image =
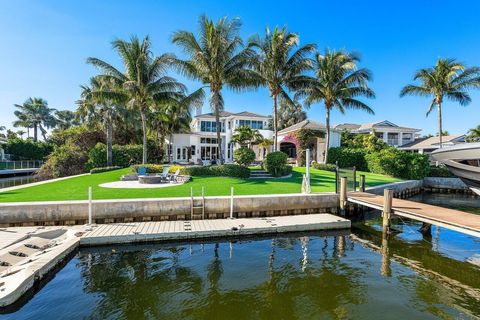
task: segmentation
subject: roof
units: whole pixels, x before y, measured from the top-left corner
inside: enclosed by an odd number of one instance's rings
[[[326,130],[326,128],[325,124],[314,121],[312,121],[307,119],[300,122],[289,127],[283,129],[278,132],[278,134],[284,134],[289,132],[296,131],[301,129],[320,130]],[[335,130],[336,131],[333,127],[331,130]]]
[[[250,112],[246,111],[243,111],[238,113],[234,113],[225,111],[221,111],[220,113],[220,117],[240,116],[250,117],[263,118],[270,118],[270,116],[266,116]],[[201,118],[199,117],[208,118],[213,118],[215,117],[214,113],[210,112],[212,113],[207,113],[195,116],[195,118]]]
[[[438,136],[434,137],[416,139],[415,141],[403,145],[398,148],[400,149],[407,150],[430,149],[434,149],[439,148],[439,137]],[[465,142],[465,137],[464,133],[459,135],[454,135],[442,136],[442,144],[456,144]]]
[[[376,129],[381,128],[394,128],[397,130],[402,131],[400,130],[409,131],[413,131],[418,132],[422,130],[420,129],[399,126],[387,120],[382,120],[384,121],[373,122],[375,123],[357,124],[351,124],[347,123],[338,125],[335,128],[339,130],[344,130],[360,132],[369,132]]]

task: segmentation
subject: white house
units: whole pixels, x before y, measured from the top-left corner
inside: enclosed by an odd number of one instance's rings
[[[216,133],[216,125],[215,116],[212,112],[195,116],[192,120],[189,133],[179,133],[173,134],[171,141],[167,140],[170,161],[182,163],[199,163],[199,161],[207,162],[219,159],[218,148]],[[248,126],[253,129],[257,129],[264,138],[272,139],[273,135],[273,131],[268,129],[271,117],[257,114],[245,111],[237,113],[225,112],[220,112],[221,134],[221,148],[224,155],[223,157],[226,163],[233,162],[233,152],[236,145],[230,141],[235,130],[241,126]],[[261,160],[263,156],[263,152],[258,150],[258,146],[254,146],[253,148],[257,156],[257,160]]]
[[[284,129],[278,132],[277,146],[278,150],[286,153],[292,161],[297,158],[298,147],[296,144],[296,140],[294,137],[295,133],[303,129],[307,129],[324,133],[326,132],[326,126],[321,123],[313,121],[307,119]],[[311,141],[309,148],[312,152],[312,160],[319,162],[323,162],[323,160],[325,149],[325,138],[321,137],[317,137]],[[335,128],[331,128],[330,133],[330,138],[329,147],[339,147],[341,143],[341,131]]]
[[[7,144],[7,140],[5,138],[1,137],[0,138],[0,161],[2,161],[6,160],[5,157],[5,153],[3,148],[4,147],[2,146]]]
[[[340,131],[346,130],[352,133],[357,134],[374,134],[385,142],[390,146],[399,147],[412,142],[416,139],[416,135],[422,130],[420,129],[399,126],[389,121],[385,120],[379,122],[363,124],[351,124],[347,123],[338,125],[335,128]]]
[[[440,147],[439,138],[438,136],[434,137],[422,138],[416,140],[412,142],[401,146],[399,149],[418,153],[423,154],[429,154]],[[442,147],[448,147],[467,142],[466,141],[466,134],[461,134],[459,135],[452,135],[442,136]]]

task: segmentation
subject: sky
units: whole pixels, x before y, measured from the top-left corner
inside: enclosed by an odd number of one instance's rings
[[[480,28],[478,24],[479,1],[410,0],[386,1],[324,1],[285,1],[281,0],[243,1],[234,0],[216,1],[197,1],[177,0],[173,1],[75,0],[68,1],[0,0],[0,124],[12,128],[14,104],[20,104],[29,97],[43,97],[52,108],[73,110],[80,93],[80,85],[88,83],[89,78],[98,71],[85,63],[87,57],[93,56],[109,62],[121,69],[120,61],[111,47],[111,41],[117,38],[126,39],[133,35],[150,36],[155,54],[172,52],[183,58],[182,52],[170,42],[172,33],[177,30],[198,31],[198,16],[205,14],[216,20],[223,16],[240,18],[243,24],[240,33],[244,40],[254,33],[264,34],[265,27],[286,26],[289,31],[299,33],[301,44],[315,43],[320,51],[326,48],[359,52],[362,58],[360,66],[370,69],[374,76],[371,85],[377,99],[365,100],[375,111],[375,116],[351,109],[344,115],[333,111],[332,123],[364,123],[388,120],[399,125],[423,129],[422,134],[437,133],[436,113],[426,117],[430,99],[418,97],[399,98],[399,92],[403,86],[412,82],[413,73],[420,68],[433,66],[438,58],[454,58],[470,66],[480,66]],[[444,128],[452,134],[461,134],[480,124],[480,91],[471,92],[473,102],[465,108],[453,102],[444,103],[443,112]],[[237,93],[224,89],[225,110],[234,112],[249,111],[271,115],[272,103],[267,91],[263,89],[242,93]],[[317,104],[307,110],[309,119],[324,122],[325,113],[323,105]],[[188,85],[190,91],[194,91],[200,84],[170,73]],[[206,101],[203,111],[210,110]]]

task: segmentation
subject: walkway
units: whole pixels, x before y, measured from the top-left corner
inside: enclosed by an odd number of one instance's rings
[[[480,215],[473,214],[460,211],[407,200],[394,198],[392,204],[392,213],[399,216],[431,224],[474,236],[480,237]],[[362,192],[356,192],[347,194],[347,201],[375,209],[383,210],[383,196],[376,195]]]

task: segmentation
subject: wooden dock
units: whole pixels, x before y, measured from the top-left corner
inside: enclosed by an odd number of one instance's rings
[[[307,231],[347,229],[351,226],[350,220],[329,214],[309,214],[305,215],[282,216],[259,218],[225,219],[215,219],[183,221],[157,221],[134,223],[117,223],[98,225],[93,227],[80,238],[80,245],[98,245],[154,241],[196,239],[220,237],[236,237],[245,235],[264,234],[270,234],[284,232]]]
[[[392,214],[426,223],[435,225],[477,237],[480,237],[480,215],[473,214],[451,209],[431,205],[412,201],[394,198],[392,201]],[[364,192],[353,192],[347,194],[347,201],[378,210],[383,210],[384,204],[384,197]]]

